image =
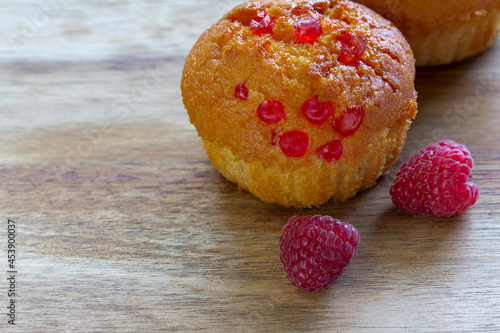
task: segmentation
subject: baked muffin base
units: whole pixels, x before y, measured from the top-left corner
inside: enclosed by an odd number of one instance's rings
[[[243,190],[248,191],[265,201],[289,207],[306,208],[313,206],[318,206],[329,200],[336,202],[346,201],[360,191],[365,190],[376,184],[376,180],[382,175],[388,172],[400,153],[405,141],[407,132],[412,122],[408,120],[403,124],[397,124],[391,129],[385,129],[375,134],[372,142],[360,148],[363,152],[358,157],[354,165],[342,160],[335,164],[326,166],[320,160],[315,164],[293,168],[284,168],[277,164],[265,167],[259,160],[250,162],[236,156],[229,147],[223,147],[215,142],[203,140],[203,144],[211,161],[224,177],[236,184]]]
[[[450,26],[445,29],[435,29],[425,35],[413,34],[407,37],[416,58],[416,66],[432,66],[452,63],[478,54],[489,47],[495,40],[498,35],[500,28],[500,11],[494,10],[490,12],[479,11],[472,14],[470,20],[464,23],[460,22]]]

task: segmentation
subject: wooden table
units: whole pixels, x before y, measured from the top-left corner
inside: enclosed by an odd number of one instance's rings
[[[200,33],[218,19],[231,5],[231,1],[109,1],[1,1],[0,78],[0,179],[1,261],[0,306],[5,314],[8,304],[7,219],[16,221],[16,312],[15,327],[7,323],[8,316],[0,316],[0,331],[25,332],[101,331],[144,332],[206,331],[215,332],[447,332],[500,331],[500,40],[480,56],[449,66],[418,70],[419,112],[399,161],[377,186],[342,204],[329,204],[310,210],[287,209],[263,202],[223,179],[210,163],[182,105],[179,86],[184,59]],[[400,164],[426,144],[446,137],[468,145],[475,159],[474,178],[481,191],[479,202],[465,214],[447,219],[404,214],[392,205],[388,190]],[[278,242],[282,225],[294,213],[331,215],[354,224],[362,234],[358,253],[344,273],[331,287],[313,294],[303,293],[288,282],[279,263]]]

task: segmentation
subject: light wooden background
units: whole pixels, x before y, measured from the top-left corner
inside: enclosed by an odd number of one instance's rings
[[[179,87],[184,59],[198,36],[236,2],[227,0],[140,1],[0,0],[0,271],[7,273],[7,218],[17,221],[18,268],[16,328],[7,326],[5,315],[0,316],[0,332],[174,332],[178,331],[237,332],[500,332],[500,40],[485,54],[457,64],[418,71],[419,113],[398,164],[376,186],[344,204],[329,204],[310,210],[285,209],[261,201],[224,180],[210,164],[183,107]],[[398,166],[420,147],[447,137],[468,145],[475,159],[474,178],[481,190],[479,202],[465,214],[448,219],[404,214],[392,205],[388,192]],[[281,227],[293,213],[328,214],[356,225],[362,235],[358,253],[342,276],[330,288],[308,295],[288,283],[279,263],[278,243]],[[0,307],[3,314],[7,305],[7,282],[0,282]]]

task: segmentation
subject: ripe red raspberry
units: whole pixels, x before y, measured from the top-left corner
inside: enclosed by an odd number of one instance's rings
[[[468,208],[476,203],[479,191],[476,185],[472,181],[471,171],[473,167],[473,160],[469,151],[464,145],[458,144],[450,140],[445,140],[429,145],[410,158],[401,168],[395,179],[390,191],[394,203],[405,211],[413,213],[419,213],[427,215],[448,216],[464,212]]]
[[[293,215],[282,229],[280,241],[280,259],[288,279],[297,287],[310,292],[326,287],[338,278],[351,259],[355,256],[360,237],[356,228],[348,223],[342,222],[329,216],[305,216]]]

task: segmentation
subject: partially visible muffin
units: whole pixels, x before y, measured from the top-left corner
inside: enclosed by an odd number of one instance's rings
[[[500,0],[414,0],[410,1],[398,0],[354,0],[371,8],[394,23],[399,28],[410,44],[414,53],[417,66],[426,66],[447,64],[473,56],[487,49],[494,41],[498,35],[500,28]]]
[[[415,66],[411,49],[404,37],[389,21],[362,5],[345,0],[322,1],[263,0],[248,2],[236,7],[200,36],[186,60],[181,85],[184,104],[213,164],[226,178],[265,201],[293,207],[317,206],[329,200],[346,201],[359,191],[373,186],[379,176],[387,172],[400,153],[412,120],[417,113],[416,94],[414,87]]]

